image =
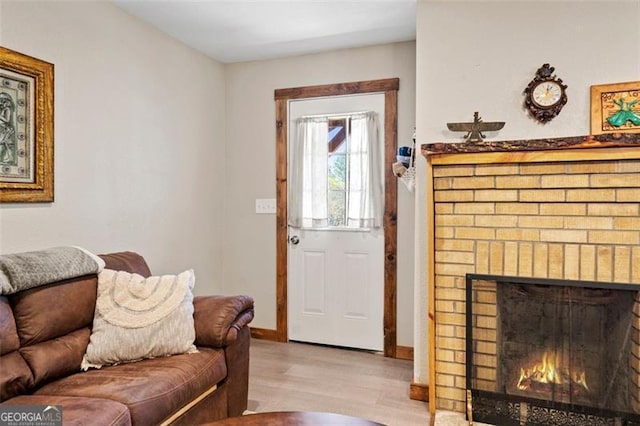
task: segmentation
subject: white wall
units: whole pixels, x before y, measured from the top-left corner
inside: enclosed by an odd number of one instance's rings
[[[255,215],[255,198],[276,198],[275,171],[275,116],[274,89],[365,80],[400,77],[400,88],[398,98],[398,145],[410,144],[415,119],[415,42],[406,42],[365,48],[353,49],[269,61],[251,62],[227,65],[227,181],[225,203],[226,216],[228,225],[225,230],[224,282],[226,291],[251,294],[256,300],[256,317],[251,325],[261,328],[276,329],[276,277],[275,266],[276,254],[275,215]],[[398,344],[413,347],[413,196],[401,185],[398,189],[399,206],[398,219]]]
[[[154,273],[174,273],[193,267],[197,273],[196,293],[220,292],[222,264],[223,189],[225,180],[225,91],[223,66],[127,14],[112,4],[101,2],[21,2],[5,1],[1,3],[0,36],[3,46],[55,64],[55,202],[50,204],[4,204],[0,206],[0,252],[7,253],[71,244],[83,246],[97,253],[125,250],[137,251],[146,257]]]
[[[590,85],[638,80],[640,73],[640,1],[575,1],[571,2],[517,1],[500,1],[438,2],[421,0],[418,5],[416,58],[417,62],[416,109],[419,144],[441,141],[459,141],[461,135],[447,131],[446,122],[470,121],[475,110],[487,121],[506,121],[506,126],[493,138],[498,140],[539,138],[589,134]],[[543,63],[549,63],[556,68],[556,74],[567,84],[568,103],[557,118],[543,126],[529,118],[522,106],[524,89]],[[416,231],[420,238],[416,248],[416,259],[426,259],[426,220],[421,206],[425,206],[425,162],[423,158],[419,164],[419,184],[416,213]],[[424,262],[416,261],[416,300],[426,300],[426,266]],[[417,365],[415,374],[419,382],[427,382],[426,360],[421,360]],[[426,336],[426,314],[417,329],[417,336]],[[426,339],[416,342],[416,353],[426,354]]]

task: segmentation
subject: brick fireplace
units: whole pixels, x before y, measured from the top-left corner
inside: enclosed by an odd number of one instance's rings
[[[421,147],[427,159],[429,268],[430,365],[432,393],[437,408],[462,412],[467,409],[466,339],[467,274],[482,275],[619,284],[640,284],[640,136],[627,134],[526,141],[490,142],[476,144],[428,144]],[[496,337],[490,323],[496,321],[495,290],[488,289],[483,296],[488,299],[476,306],[483,321],[488,321],[482,354],[490,359],[497,354]],[[489,385],[496,380],[495,372],[488,368],[480,373]],[[639,332],[636,328],[634,354],[637,365],[640,358]],[[636,365],[635,380],[637,386],[640,366]],[[640,308],[635,307],[635,317],[640,316]]]

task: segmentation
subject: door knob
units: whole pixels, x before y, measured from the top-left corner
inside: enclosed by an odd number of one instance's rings
[[[300,243],[299,237],[294,235],[295,236],[293,236],[289,238],[289,242],[294,245],[296,245]]]

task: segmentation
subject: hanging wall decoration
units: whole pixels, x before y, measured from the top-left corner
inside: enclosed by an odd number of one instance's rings
[[[464,122],[446,123],[449,130],[456,132],[467,132],[463,137],[466,143],[482,143],[486,137],[483,132],[501,130],[504,126],[506,122],[484,122],[477,111],[474,114],[474,122]]]
[[[54,134],[53,107],[54,85],[54,65],[32,57],[4,48],[0,46],[0,202],[52,202],[54,198]]]
[[[591,86],[591,132],[593,135],[607,133],[640,133],[640,82],[628,82],[621,83],[598,85]]]
[[[524,106],[532,117],[541,123],[546,123],[554,119],[560,112],[567,102],[567,97],[566,93],[567,85],[563,83],[562,79],[558,78],[554,73],[555,68],[545,62],[537,71],[535,76],[524,90],[525,97]]]

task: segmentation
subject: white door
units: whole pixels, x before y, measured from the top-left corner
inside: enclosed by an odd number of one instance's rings
[[[290,240],[288,254],[288,327],[290,340],[380,351],[383,350],[384,276],[384,229],[347,229],[342,226],[329,226],[322,229],[311,229],[289,228]],[[333,116],[351,112],[374,111],[378,112],[380,149],[384,153],[384,94],[372,94],[309,100],[291,101],[289,111],[289,147],[296,143],[295,121],[300,116],[324,114]]]

